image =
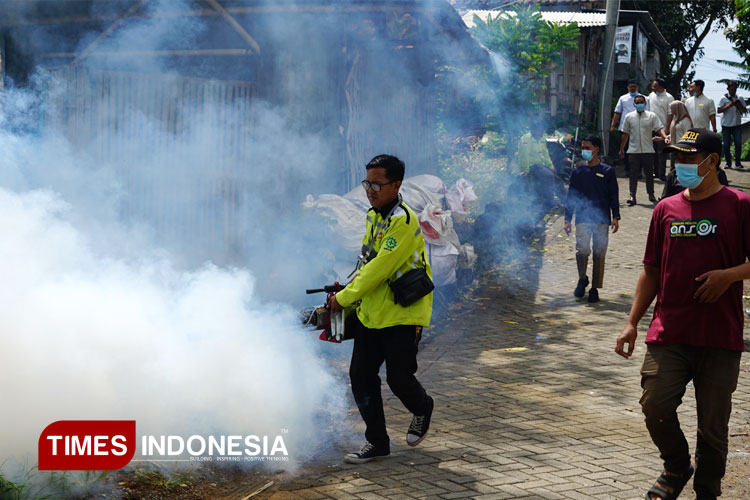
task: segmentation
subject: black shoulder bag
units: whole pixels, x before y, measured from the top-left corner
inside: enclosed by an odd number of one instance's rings
[[[396,304],[407,307],[424,297],[434,290],[434,284],[427,273],[426,268],[426,263],[423,250],[422,255],[423,267],[410,270],[394,281],[388,283],[394,295],[394,300]]]

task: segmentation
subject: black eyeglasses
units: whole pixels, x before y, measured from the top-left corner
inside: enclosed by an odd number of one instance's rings
[[[370,182],[366,180],[363,180],[361,184],[364,189],[366,190],[371,189],[375,192],[380,192],[383,186],[390,184],[397,181],[392,181],[385,183],[381,184],[381,183]]]

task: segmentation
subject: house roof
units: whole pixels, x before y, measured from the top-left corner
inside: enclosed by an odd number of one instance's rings
[[[462,12],[469,9],[479,10],[484,9],[501,9],[519,2],[516,0],[449,0],[454,7]],[[606,3],[602,0],[536,0],[543,8],[560,6],[569,7],[576,7],[595,8],[599,7],[603,8]]]
[[[641,28],[645,31],[649,38],[657,47],[661,52],[668,52],[672,49],[669,44],[663,36],[654,22],[653,19],[648,11],[620,10],[619,15],[619,20],[618,25],[622,26],[627,25],[634,24],[636,21],[640,23]]]
[[[594,27],[606,25],[606,14],[602,12],[584,12],[576,11],[572,12],[558,11],[541,11],[542,19],[549,22],[563,24],[568,24],[575,22],[581,27]],[[486,20],[489,15],[494,19],[498,16],[505,14],[511,16],[516,14],[510,11],[472,10],[469,10],[462,15],[463,22],[470,28],[474,26],[474,15]]]
[[[620,10],[618,25],[624,26],[639,23],[641,28],[661,52],[670,52],[670,47],[654,22],[648,11]],[[576,11],[559,11],[541,11],[543,20],[550,22],[562,24],[569,24],[575,21],[579,27],[602,27],[606,25],[606,13],[599,11],[590,11],[586,12]],[[470,10],[462,13],[462,19],[468,28],[474,27],[474,14],[485,20],[490,15],[494,20],[497,16],[504,15],[512,16],[516,14],[512,11],[492,10]]]

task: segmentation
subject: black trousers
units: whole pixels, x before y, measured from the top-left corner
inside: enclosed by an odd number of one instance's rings
[[[426,392],[414,375],[418,369],[416,360],[422,327],[401,325],[380,329],[369,329],[357,321],[350,371],[350,377],[353,395],[360,413],[366,425],[365,439],[380,449],[390,449],[390,440],[386,430],[386,425],[381,394],[381,380],[378,374],[384,361],[386,365],[387,382],[392,391],[410,412],[416,415],[426,415],[428,406]]]
[[[665,179],[666,174],[666,164],[669,153],[664,151],[667,146],[664,141],[654,141],[653,145],[655,150],[653,168],[653,173],[655,178]],[[654,137],[658,137],[658,134],[654,133]]]
[[[629,158],[630,166],[630,173],[629,188],[631,197],[635,199],[638,185],[638,178],[642,169],[644,174],[647,192],[650,196],[654,194],[653,163],[654,153],[635,153],[633,154],[626,154],[625,157]]]

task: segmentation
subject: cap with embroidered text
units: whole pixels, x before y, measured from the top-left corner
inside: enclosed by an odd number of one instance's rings
[[[707,129],[701,128],[693,128],[684,133],[678,142],[670,145],[664,150],[667,152],[677,152],[694,153],[699,152],[716,153],[721,155],[722,147],[722,142],[720,136]]]

